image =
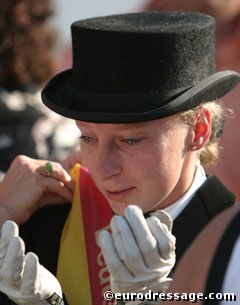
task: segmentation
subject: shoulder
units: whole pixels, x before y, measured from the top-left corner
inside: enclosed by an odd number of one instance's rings
[[[206,180],[204,184],[200,187],[196,194],[203,204],[210,219],[217,215],[221,212],[225,210],[225,209],[234,205],[236,201],[236,197],[235,194],[230,191],[215,175],[209,175]]]
[[[44,207],[35,212],[29,220],[23,225],[21,227],[22,232],[26,231],[27,229],[31,227],[37,229],[38,227],[42,229],[48,227],[48,228],[52,227],[61,226],[64,224],[68,214],[71,208],[71,204],[69,203],[64,203],[66,204],[53,205]]]
[[[62,205],[49,206],[39,209],[24,225],[20,226],[20,235],[23,239],[26,245],[26,250],[31,251],[37,254],[42,265],[55,274],[57,266],[57,262],[61,235],[71,207],[71,203],[61,204]]]
[[[219,249],[218,247],[228,229],[232,230],[231,225],[236,216],[240,218],[240,204],[227,209],[212,220],[199,235],[188,249],[177,266],[173,279],[173,283],[170,287],[169,292],[182,292],[186,293],[197,292],[204,292],[210,269],[213,258],[219,255]],[[238,224],[238,236],[240,233],[240,227]],[[181,302],[176,303],[181,305]]]

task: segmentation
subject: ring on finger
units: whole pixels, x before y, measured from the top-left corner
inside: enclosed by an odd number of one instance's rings
[[[44,170],[47,177],[48,175],[48,177],[52,174],[53,170],[53,167],[51,162],[46,162],[44,166]]]

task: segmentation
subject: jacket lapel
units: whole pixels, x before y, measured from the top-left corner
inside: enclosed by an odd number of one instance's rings
[[[196,193],[191,201],[178,217],[175,220],[173,226],[173,233],[176,237],[176,257],[178,262],[181,257],[188,247],[196,237],[198,234],[214,216],[218,214],[225,209],[235,204],[235,195],[228,190],[220,181],[217,177],[212,175],[208,177],[206,181],[200,188]]]

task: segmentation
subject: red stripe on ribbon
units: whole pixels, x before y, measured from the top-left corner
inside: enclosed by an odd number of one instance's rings
[[[80,171],[80,192],[81,204],[83,219],[88,265],[90,283],[93,305],[110,304],[114,304],[105,301],[103,297],[103,292],[110,289],[109,275],[102,255],[101,250],[98,246],[98,234],[103,228],[108,229],[110,221],[113,215],[113,214],[107,201],[97,188],[86,168],[81,166]]]

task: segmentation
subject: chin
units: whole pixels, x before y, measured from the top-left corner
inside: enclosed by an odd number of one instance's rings
[[[124,212],[125,208],[131,204],[129,203],[122,203],[122,204],[118,202],[119,203],[111,203],[110,206],[112,210],[114,213],[115,214],[120,216],[124,216]]]

